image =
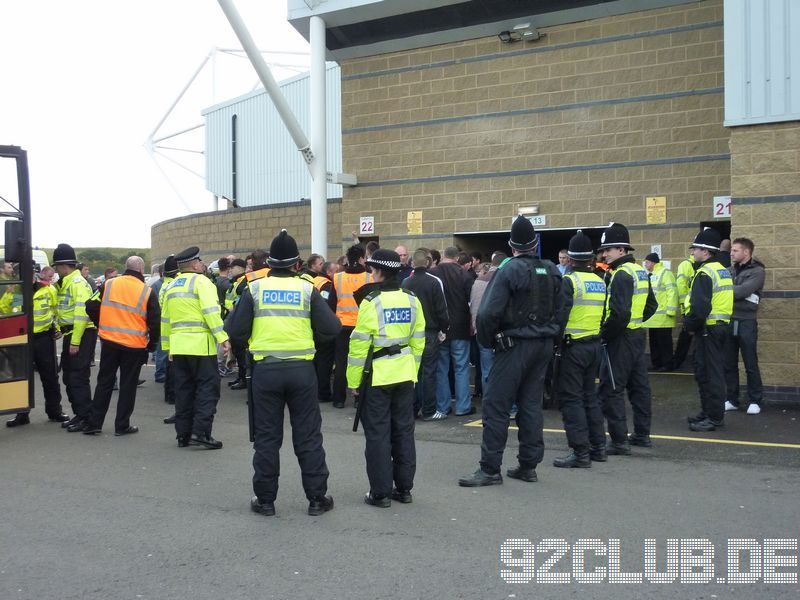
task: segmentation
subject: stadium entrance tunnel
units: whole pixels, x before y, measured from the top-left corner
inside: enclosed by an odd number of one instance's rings
[[[580,229],[590,238],[595,249],[600,245],[600,240],[605,227],[575,227],[577,228],[554,229],[536,229],[539,237],[539,257],[548,259],[557,264],[559,250],[568,248],[570,238]],[[498,251],[511,255],[511,250],[508,244],[509,236],[509,230],[503,231],[479,232],[455,232],[454,237],[454,244],[466,252],[481,252],[484,256],[485,260],[489,260],[493,252]]]

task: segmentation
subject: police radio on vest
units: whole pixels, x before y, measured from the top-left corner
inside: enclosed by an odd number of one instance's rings
[[[301,305],[301,293],[298,291],[276,290],[264,290],[262,296],[262,304],[269,304],[294,305]]]

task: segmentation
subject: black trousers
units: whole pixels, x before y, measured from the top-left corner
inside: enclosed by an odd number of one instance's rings
[[[398,490],[408,491],[412,490],[416,466],[416,456],[414,436],[414,420],[413,409],[414,387],[411,381],[370,388],[362,412],[362,420],[366,443],[365,448],[366,468],[372,494],[377,497],[386,497],[390,495],[393,483]]]
[[[651,363],[654,368],[663,368],[661,367],[671,368],[673,358],[672,335],[672,328],[649,328],[648,331]]]
[[[315,337],[315,343],[316,351],[314,359],[314,363],[318,384],[318,398],[319,402],[331,402],[332,397],[331,382],[331,376],[333,369],[335,359],[336,339],[320,340]]]
[[[698,385],[701,402],[701,412],[715,423],[722,423],[724,418],[725,384],[724,354],[729,334],[729,325],[725,324],[706,326],[705,334],[695,334],[695,378]]]
[[[175,398],[175,427],[178,438],[185,438],[192,434],[198,435],[211,434],[214,416],[220,395],[220,378],[215,356],[173,355],[172,370]]]
[[[285,361],[281,364],[255,363],[251,382],[253,402],[255,433],[253,465],[254,470],[253,487],[255,495],[262,501],[274,502],[277,495],[280,470],[280,452],[284,430],[284,408],[288,405],[294,451],[302,473],[302,484],[308,500],[325,495],[329,473],[326,463],[321,430],[321,415],[317,395],[317,385],[314,367],[311,361]]]
[[[425,330],[425,344],[418,372],[418,379],[415,389],[414,414],[421,413],[423,417],[432,416],[436,411],[437,395],[437,382],[439,347],[438,330]]]
[[[470,336],[470,348],[469,361],[474,367],[474,394],[479,395],[483,394],[481,362],[480,359],[480,351],[476,336]]]
[[[93,426],[102,427],[109,407],[115,381],[119,371],[119,391],[115,423],[115,431],[122,431],[130,427],[130,418],[134,410],[138,381],[141,369],[147,358],[147,351],[143,349],[129,349],[107,343],[101,343],[100,363],[94,396],[91,416],[89,420]]]
[[[758,325],[755,319],[735,320],[732,325],[732,331],[727,340],[725,354],[725,372],[727,388],[727,400],[738,407],[740,390],[739,381],[739,352],[741,354],[745,369],[747,382],[747,392],[749,403],[760,405],[763,399],[763,387],[758,360],[757,344],[758,340]]]
[[[68,332],[63,338],[61,361],[62,375],[68,399],[75,415],[84,419],[88,419],[92,409],[92,394],[90,380],[92,359],[98,331],[94,328],[87,328],[82,337],[78,352],[75,356],[71,356],[69,351],[72,334]]]
[[[335,403],[345,403],[347,396],[347,383],[346,379],[347,359],[349,352],[349,346],[350,336],[355,327],[343,326],[335,341],[335,367],[332,400]]]
[[[645,330],[641,328],[636,330],[626,329],[625,332],[607,344],[607,350],[613,369],[614,383],[616,387],[612,387],[607,365],[601,365],[598,398],[607,422],[608,432],[613,443],[626,443],[628,434],[625,403],[625,394],[626,390],[632,407],[634,431],[637,435],[650,435],[652,411],[651,400],[651,392],[648,379],[645,349]],[[605,361],[604,355],[600,360]]]
[[[165,370],[164,393],[164,399],[167,404],[175,404],[174,377],[174,371],[172,365],[172,361],[167,360]]]
[[[597,373],[601,348],[598,340],[591,342],[574,342],[569,346],[565,346],[562,351],[557,379],[554,383],[561,408],[562,417],[569,446],[577,452],[588,452],[592,446],[603,446],[605,442],[604,422],[602,410],[598,402],[595,386],[595,373]]]
[[[33,363],[39,375],[45,398],[45,411],[48,416],[54,417],[62,414],[61,393],[58,378],[55,342],[50,331],[33,334]]]
[[[671,366],[673,370],[677,370],[687,358],[693,338],[688,332],[682,329],[677,340],[673,357],[673,362]]]
[[[483,430],[480,466],[486,473],[499,474],[508,435],[509,417],[512,405],[516,403],[518,410],[517,417],[519,448],[518,460],[520,465],[533,468],[542,460],[544,448],[542,403],[545,373],[552,351],[552,342],[551,338],[533,339],[514,338],[514,347],[505,352],[496,352],[483,397]]]
[[[247,375],[247,348],[238,346],[232,344],[232,352],[237,362],[238,371],[237,376],[237,381],[246,381]]]

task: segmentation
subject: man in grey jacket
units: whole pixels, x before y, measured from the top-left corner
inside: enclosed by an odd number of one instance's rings
[[[763,387],[758,363],[757,342],[758,334],[757,313],[765,278],[765,266],[753,257],[754,245],[749,238],[737,238],[732,242],[731,255],[732,262],[731,273],[734,284],[734,307],[732,321],[732,334],[727,345],[725,355],[725,369],[727,393],[726,411],[739,410],[739,374],[738,363],[740,350],[745,368],[749,403],[747,414],[760,414],[763,395]]]

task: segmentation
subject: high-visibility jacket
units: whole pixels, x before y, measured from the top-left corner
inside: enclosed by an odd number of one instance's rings
[[[606,291],[606,286],[600,277],[593,273],[579,271],[581,272],[571,272],[566,275],[572,282],[573,290],[573,303],[565,329],[565,335],[570,335],[572,339],[578,339],[599,335],[604,310]]]
[[[189,272],[179,274],[167,290],[162,311],[161,330],[162,349],[173,355],[209,356],[218,354],[216,344],[226,342],[228,337],[223,328],[216,286],[205,275]]]
[[[650,278],[651,285],[658,304],[657,311],[643,325],[647,328],[671,328],[675,327],[678,308],[678,295],[675,275],[661,263],[655,263]]]
[[[225,309],[230,312],[238,301],[237,289],[242,281],[246,278],[246,274],[242,274],[236,279],[228,289],[225,296],[224,303]]]
[[[14,286],[4,286],[5,289],[0,296],[0,315],[9,315],[19,311],[19,308],[14,307]]]
[[[409,381],[415,382],[425,344],[425,320],[420,300],[408,290],[397,290],[385,291],[375,290],[369,294],[359,307],[355,327],[351,335],[346,376],[349,388],[359,388],[364,368],[371,345],[376,354],[392,347],[400,352],[372,358],[372,386],[380,386]]]
[[[55,323],[57,329],[57,316],[56,309],[58,300],[56,291],[52,285],[42,285],[33,292],[33,313],[34,333],[48,332]]]
[[[58,323],[61,330],[72,327],[71,345],[79,347],[84,331],[95,327],[86,313],[85,303],[93,294],[92,288],[77,269],[58,281],[55,285],[57,290],[57,305]]]
[[[685,303],[689,292],[692,280],[695,274],[694,264],[695,260],[693,256],[691,256],[679,264],[676,277],[676,287],[678,295],[678,302],[681,307],[685,307]]]
[[[334,286],[337,296],[337,301],[336,314],[343,326],[354,327],[358,316],[359,308],[355,301],[354,294],[355,291],[372,280],[371,275],[365,272],[355,273],[340,272],[335,275],[334,280]]]
[[[712,282],[712,290],[711,309],[709,314],[706,318],[706,325],[715,325],[720,322],[729,323],[732,318],[734,297],[733,290],[733,281],[729,270],[717,261],[703,263],[697,270],[692,279],[692,287],[699,276],[708,276]],[[685,305],[687,315],[691,309],[691,292],[687,297]]]
[[[167,291],[169,287],[175,278],[168,276],[164,276],[162,285],[159,291],[159,295],[158,299],[159,305],[163,309],[164,299]]]
[[[101,305],[98,332],[99,337],[103,340],[131,348],[144,349],[148,344],[147,305],[151,290],[144,282],[131,275],[123,275],[109,280],[105,283]]]
[[[251,334],[248,345],[254,360],[258,361],[268,358],[283,360],[299,360],[310,361],[314,358],[315,348],[311,323],[311,297],[314,285],[302,277],[271,277],[267,276],[250,282],[248,288],[253,300],[253,320]]]
[[[644,268],[632,262],[626,262],[613,270],[610,282],[608,287],[611,288],[614,279],[620,271],[626,272],[633,280],[633,290],[631,312],[630,318],[627,328],[633,330],[641,328],[643,323],[643,316],[650,287],[648,273]],[[609,315],[610,293],[606,297],[606,315]]]
[[[246,273],[245,276],[248,282],[265,277],[269,274],[271,268],[265,267],[264,268]]]

